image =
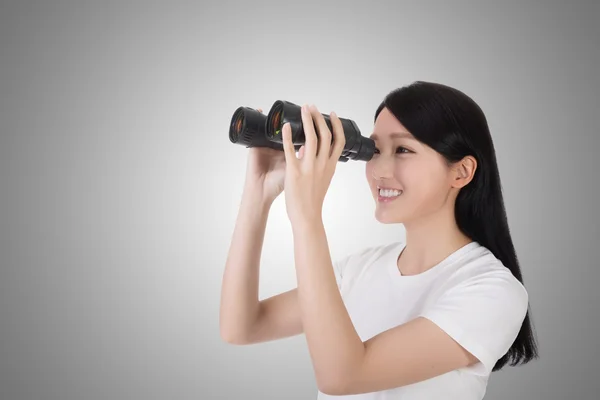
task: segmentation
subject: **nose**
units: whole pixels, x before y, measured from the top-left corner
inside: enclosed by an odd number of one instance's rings
[[[394,168],[392,159],[387,159],[390,157],[385,157],[379,156],[376,160],[372,160],[372,176],[375,180],[390,179],[393,177],[393,172]]]

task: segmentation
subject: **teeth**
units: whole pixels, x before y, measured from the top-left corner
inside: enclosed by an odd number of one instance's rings
[[[402,191],[394,190],[387,190],[379,189],[379,195],[383,197],[395,197],[400,195],[401,193],[402,195]]]

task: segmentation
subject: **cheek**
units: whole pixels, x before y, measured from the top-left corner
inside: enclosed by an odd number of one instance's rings
[[[417,163],[413,162],[410,160],[398,160],[395,165],[394,170],[394,177],[397,182],[407,191],[411,190],[411,188],[418,188],[419,184],[422,180],[422,171]]]
[[[420,181],[418,183],[419,189],[416,194],[418,197],[417,202],[421,205],[420,207],[426,210],[432,210],[437,209],[443,205],[446,201],[447,192],[445,186],[444,175],[437,171],[425,171],[428,173],[423,173],[419,178]]]
[[[415,163],[405,163],[402,167],[397,169],[397,178],[402,184],[410,197],[418,199],[425,202],[438,196],[443,185],[444,181],[444,176],[438,169],[432,168],[430,164],[414,162]]]

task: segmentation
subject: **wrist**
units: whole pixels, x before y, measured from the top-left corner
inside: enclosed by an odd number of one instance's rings
[[[251,204],[249,205],[258,211],[268,211],[274,201],[274,199],[264,195],[262,187],[258,187],[251,185],[246,185],[243,192],[243,197],[244,203]]]
[[[294,233],[301,234],[309,234],[313,232],[318,229],[322,229],[323,225],[323,221],[321,216],[314,215],[309,217],[301,218],[296,221],[292,222],[292,229]]]

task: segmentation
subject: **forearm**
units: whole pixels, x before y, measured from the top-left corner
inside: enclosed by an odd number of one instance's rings
[[[248,190],[244,192],[234,230],[223,276],[220,315],[220,324],[221,334],[227,341],[236,341],[243,340],[249,333],[256,322],[259,312],[259,277],[260,259],[271,201],[263,199],[258,191]]]
[[[362,361],[364,354],[364,344],[356,332],[340,295],[336,282],[324,226],[320,220],[294,227],[294,247],[299,299],[304,330],[316,377],[320,386],[335,386],[342,385],[344,381]]]

